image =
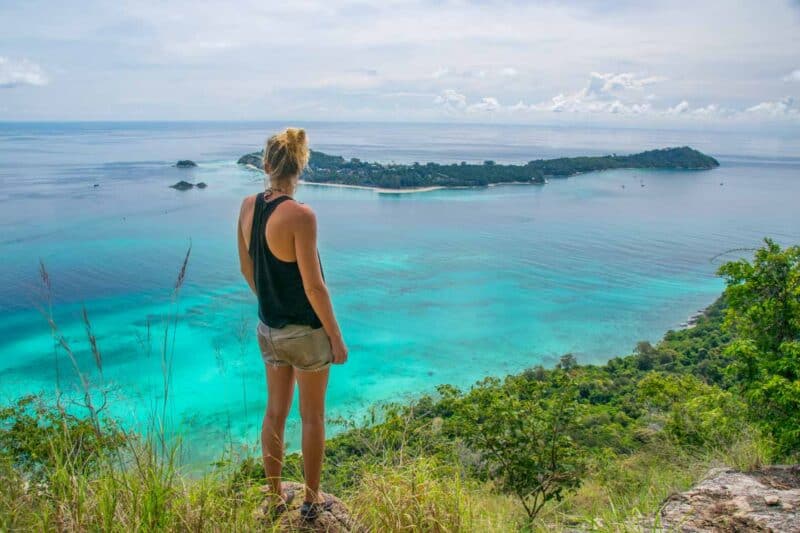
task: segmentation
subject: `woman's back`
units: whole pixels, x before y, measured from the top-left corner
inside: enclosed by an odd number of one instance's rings
[[[259,319],[270,328],[282,328],[289,324],[307,325],[313,328],[323,327],[306,295],[302,277],[296,259],[293,227],[297,222],[298,215],[303,215],[298,211],[309,209],[295,202],[290,196],[260,193],[254,197],[249,236],[248,250],[254,266],[254,279],[259,306]]]

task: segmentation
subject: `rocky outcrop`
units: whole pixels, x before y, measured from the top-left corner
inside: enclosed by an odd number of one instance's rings
[[[182,180],[170,186],[170,187],[180,191],[184,191],[189,190],[193,188],[204,189],[207,187],[207,184],[203,182],[199,182],[195,184]]]
[[[238,159],[237,164],[244,165],[248,165],[260,169],[263,167],[263,161],[261,152],[255,152],[246,154]]]
[[[800,465],[765,467],[757,471],[745,473],[729,469],[715,469],[710,471],[704,480],[688,491],[674,495],[667,499],[660,512],[660,520],[655,530],[688,532],[775,532],[800,533]]]
[[[170,186],[172,188],[182,191],[188,190],[193,188],[195,186],[191,183],[187,182],[183,180],[180,181]]]
[[[193,161],[189,160],[179,160],[176,164],[175,166],[179,168],[190,168],[199,166]]]
[[[294,491],[295,496],[287,511],[280,515],[276,524],[272,524],[263,507],[257,511],[257,520],[261,523],[271,527],[277,525],[279,531],[292,531],[337,533],[364,532],[365,530],[357,525],[342,502],[334,496],[323,493],[324,497],[332,499],[333,505],[330,511],[323,512],[313,521],[307,521],[300,516],[300,507],[303,500],[304,488],[302,484],[294,482],[283,482],[284,491]],[[262,491],[267,492],[268,488],[263,486]]]

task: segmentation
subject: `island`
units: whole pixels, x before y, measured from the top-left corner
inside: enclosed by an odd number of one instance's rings
[[[614,169],[646,169],[707,170],[720,166],[717,160],[690,147],[689,146],[651,150],[631,155],[590,156],[532,160],[525,164],[502,164],[489,160],[479,164],[463,162],[450,164],[429,163],[397,164],[384,164],[344,158],[312,150],[308,165],[301,178],[308,183],[345,185],[393,190],[457,187],[480,187],[498,184],[522,183],[529,184],[545,184],[548,178],[563,178],[583,173]],[[238,160],[238,164],[262,169],[262,152],[255,152],[244,155]]]
[[[175,165],[176,167],[181,168],[190,168],[197,167],[197,165],[194,161],[190,160],[179,160]]]
[[[207,183],[201,182],[195,184],[182,180],[168,187],[181,191],[189,190],[194,188],[203,189],[207,187]]]

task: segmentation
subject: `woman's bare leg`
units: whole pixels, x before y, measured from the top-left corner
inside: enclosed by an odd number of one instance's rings
[[[323,370],[306,372],[298,370],[296,376],[299,388],[300,404],[300,410],[302,421],[302,447],[305,483],[305,501],[313,502],[320,500],[318,495],[324,451],[325,435],[324,403],[329,373],[329,368]]]
[[[292,402],[295,375],[293,367],[288,365],[280,366],[266,364],[268,395],[268,401],[261,432],[262,454],[266,477],[275,496],[282,496],[281,487],[281,476],[283,461],[285,424]]]

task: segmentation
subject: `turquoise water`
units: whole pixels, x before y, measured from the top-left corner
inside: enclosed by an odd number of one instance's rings
[[[729,249],[755,247],[766,234],[785,244],[800,241],[800,166],[798,137],[727,133],[474,126],[306,124],[315,149],[382,161],[525,161],[536,157],[638,151],[654,147],[689,144],[718,157],[723,166],[710,172],[616,171],[551,181],[546,186],[508,186],[407,195],[380,195],[372,191],[306,186],[297,195],[318,212],[322,261],[352,358],[346,366],[333,368],[328,399],[330,416],[357,416],[372,403],[418,395],[443,382],[466,386],[485,375],[500,375],[541,363],[550,366],[562,353],[573,352],[581,362],[599,362],[629,352],[638,340],[655,340],[716,298],[722,288],[714,256]],[[238,272],[234,226],[241,198],[264,187],[262,175],[235,166],[236,157],[257,147],[275,124],[138,124],[0,124],[0,400],[54,389],[53,341],[40,311],[39,258],[47,265],[53,284],[55,318],[86,371],[93,367],[80,312],[86,306],[103,355],[103,383],[112,390],[112,412],[133,427],[147,419],[162,399],[160,348],[166,317],[178,311],[169,411],[172,425],[189,438],[188,456],[202,461],[217,457],[224,443],[255,444],[265,399],[264,372],[255,343],[255,302]],[[192,249],[185,286],[174,304],[171,289],[190,241]],[[179,192],[167,187],[179,179],[207,182],[208,189]],[[300,444],[296,406],[286,435],[291,449]],[[66,390],[74,391],[77,384],[63,356],[59,363]],[[186,157],[201,163],[197,169],[175,169],[169,165]]]

